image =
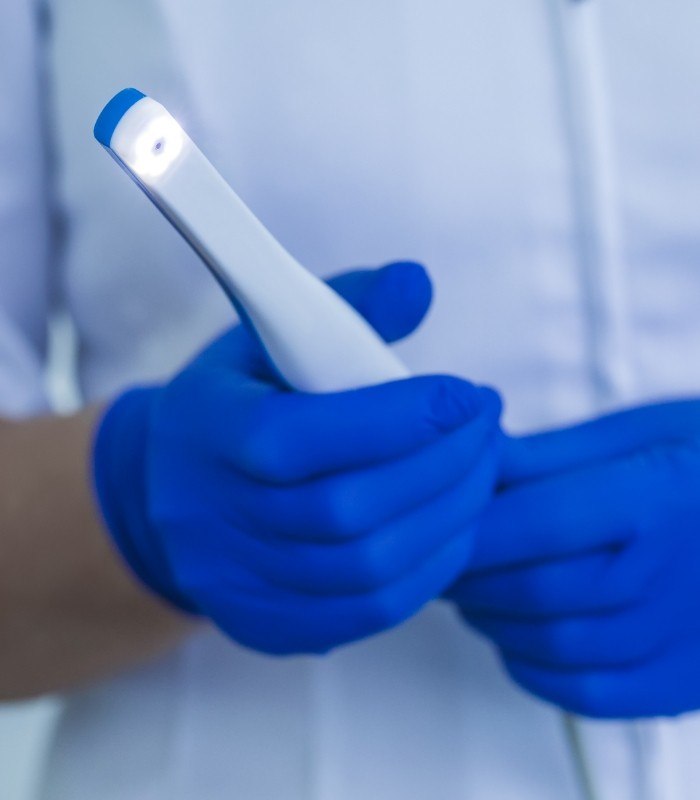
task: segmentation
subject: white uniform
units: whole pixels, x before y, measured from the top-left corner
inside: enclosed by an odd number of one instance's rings
[[[232,317],[205,270],[91,139],[91,124],[105,100],[122,87],[135,84],[173,110],[244,198],[299,259],[320,273],[407,257],[425,261],[434,276],[437,300],[428,322],[400,351],[413,370],[453,372],[496,385],[506,395],[509,426],[520,431],[570,420],[631,400],[700,391],[700,50],[700,3],[683,0],[671,6],[658,0],[370,0],[140,0],[55,2],[43,50],[49,61],[55,193],[65,238],[56,258],[42,174],[34,71],[38,56],[27,0],[15,0],[0,9],[0,401],[6,413],[31,413],[42,409],[43,334],[49,303],[69,309],[78,329],[80,381],[87,399],[110,395],[133,382],[166,376]],[[248,800],[575,800],[578,796],[558,713],[510,685],[491,650],[457,620],[450,607],[437,603],[399,629],[319,660],[260,658],[207,631],[157,663],[71,695],[49,758],[42,800],[175,800],[241,798]],[[584,732],[603,800],[692,800],[700,783],[700,717],[690,714],[682,720],[635,725],[586,723]],[[643,762],[650,793],[645,797],[636,777]]]

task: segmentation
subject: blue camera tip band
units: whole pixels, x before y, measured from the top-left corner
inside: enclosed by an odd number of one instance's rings
[[[126,112],[134,105],[146,96],[141,92],[132,88],[127,88],[115,95],[107,104],[99,116],[94,128],[95,138],[104,146],[109,148],[114,131]]]

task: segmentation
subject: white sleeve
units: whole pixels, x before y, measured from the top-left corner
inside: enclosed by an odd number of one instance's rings
[[[47,403],[44,378],[50,287],[49,275],[50,221],[42,97],[41,62],[41,29],[38,5],[34,0],[14,0],[0,3],[0,415],[25,416],[46,410]]]

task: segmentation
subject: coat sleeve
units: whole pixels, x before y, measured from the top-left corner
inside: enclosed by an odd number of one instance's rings
[[[44,131],[42,61],[42,22],[38,3],[33,0],[15,0],[0,4],[0,415],[16,417],[40,413],[48,407],[44,379],[47,344],[47,324],[50,301],[50,283],[51,217],[48,197],[47,154]]]

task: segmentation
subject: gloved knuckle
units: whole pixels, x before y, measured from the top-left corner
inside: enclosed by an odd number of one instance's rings
[[[264,432],[256,431],[246,435],[241,454],[245,471],[257,479],[272,483],[284,483],[288,478],[289,471],[281,454],[275,444]]]
[[[358,588],[367,591],[381,588],[389,581],[389,566],[383,553],[371,538],[362,541],[361,545],[353,549],[350,566],[354,581]]]
[[[341,479],[337,479],[326,483],[320,491],[316,493],[316,508],[323,528],[330,534],[337,538],[344,539],[354,538],[364,532],[363,516],[360,499],[347,482]]]
[[[256,479],[275,484],[285,484],[295,479],[294,456],[286,445],[285,437],[275,416],[261,408],[248,422],[244,432],[237,444],[239,458],[244,470]]]
[[[387,590],[379,590],[371,594],[365,607],[365,619],[368,629],[373,632],[377,632],[390,629],[402,621],[403,615],[400,601],[394,592]]]

